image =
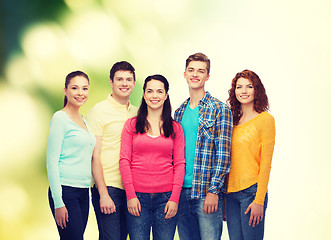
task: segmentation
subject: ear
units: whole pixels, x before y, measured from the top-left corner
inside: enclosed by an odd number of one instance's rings
[[[210,76],[208,73],[206,81],[208,81]]]
[[[68,89],[64,88],[64,93],[65,97],[67,94],[67,90]]]
[[[112,88],[113,88],[113,80],[111,78],[109,81]]]

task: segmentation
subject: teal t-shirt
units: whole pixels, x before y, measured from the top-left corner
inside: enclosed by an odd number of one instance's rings
[[[198,128],[199,109],[198,105],[195,109],[191,109],[188,104],[184,112],[181,123],[184,132],[185,138],[185,154],[186,166],[183,187],[188,188],[192,188],[193,170],[195,157],[195,153],[197,140]]]

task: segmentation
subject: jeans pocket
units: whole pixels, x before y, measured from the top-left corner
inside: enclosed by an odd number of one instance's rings
[[[172,192],[171,191],[169,192],[165,192],[162,194],[163,198],[167,201],[169,201],[169,200],[171,196]]]
[[[61,186],[62,188],[62,193],[70,193],[75,192],[76,188],[74,187],[72,187],[63,185]]]

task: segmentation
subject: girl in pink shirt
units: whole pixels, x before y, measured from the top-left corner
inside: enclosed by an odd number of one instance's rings
[[[179,197],[183,182],[185,170],[184,147],[184,136],[183,131],[180,125],[172,119],[170,100],[168,94],[169,84],[166,78],[161,75],[154,75],[146,78],[143,88],[144,92],[141,105],[138,111],[138,116],[130,119],[125,123],[122,133],[121,139],[120,168],[121,174],[127,197],[127,222],[129,235],[131,240],[149,239],[151,226],[152,227],[153,239],[173,239],[175,232],[177,220],[177,213]]]

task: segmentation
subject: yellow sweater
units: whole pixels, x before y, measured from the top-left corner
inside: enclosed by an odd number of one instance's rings
[[[237,192],[245,189],[257,183],[257,193],[254,202],[263,206],[270,174],[271,164],[275,141],[275,122],[273,116],[266,112],[263,112],[253,119],[243,124],[234,127],[232,136],[231,157],[231,168],[228,177],[228,187],[227,192]]]

